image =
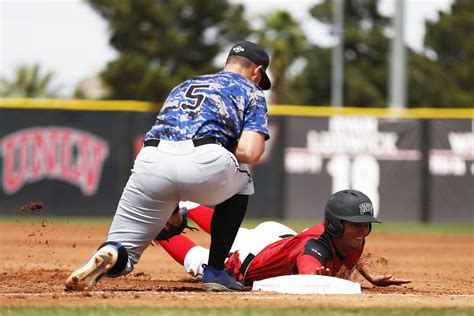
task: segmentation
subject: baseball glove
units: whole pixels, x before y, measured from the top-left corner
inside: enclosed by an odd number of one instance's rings
[[[171,238],[182,233],[186,227],[191,230],[197,230],[197,228],[188,226],[187,212],[187,208],[184,207],[174,212],[163,229],[161,231],[155,238],[155,241],[167,241]]]

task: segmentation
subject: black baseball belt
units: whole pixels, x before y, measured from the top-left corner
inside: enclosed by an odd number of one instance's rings
[[[249,253],[243,261],[241,266],[240,269],[239,269],[242,274],[243,275],[245,276],[247,270],[250,264],[255,257],[256,256],[251,253]]]
[[[213,137],[201,137],[203,138],[192,139],[192,141],[195,147],[196,147],[208,144],[219,144],[217,138]],[[152,146],[153,147],[158,147],[159,143],[160,143],[160,139],[152,138],[145,141],[144,142],[144,147]]]

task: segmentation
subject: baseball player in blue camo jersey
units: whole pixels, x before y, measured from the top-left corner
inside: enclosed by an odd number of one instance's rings
[[[86,263],[74,271],[66,281],[66,290],[91,290],[102,276],[115,277],[130,273],[138,262],[143,252],[163,228],[172,214],[178,211],[178,202],[188,200],[205,205],[216,205],[211,223],[211,243],[208,264],[204,269],[202,282],[204,290],[221,291],[243,291],[243,287],[223,265],[246,211],[249,195],[254,193],[253,182],[246,165],[257,162],[264,151],[264,143],[269,137],[267,126],[267,107],[263,90],[267,90],[272,86],[266,72],[269,62],[269,56],[261,46],[249,41],[243,41],[234,45],[231,49],[223,71],[214,74],[199,76],[183,82],[171,91],[158,116],[155,124],[146,135],[143,147],[135,160],[134,166],[119,203],[106,240]]]

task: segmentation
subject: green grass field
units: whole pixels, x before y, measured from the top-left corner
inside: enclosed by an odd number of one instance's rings
[[[326,315],[330,316],[345,315],[378,316],[378,315],[391,316],[422,315],[430,316],[447,315],[473,315],[474,308],[370,308],[324,308],[320,307],[314,308],[284,308],[246,307],[229,309],[221,308],[202,308],[198,309],[194,308],[168,308],[136,307],[132,308],[106,307],[89,307],[79,308],[53,307],[8,307],[0,308],[0,315],[9,316],[9,315],[22,316],[32,315],[39,316],[47,315],[90,316],[94,315],[107,316],[119,316],[123,315],[144,316],[158,315],[162,316],[166,315],[189,316],[219,316],[223,315],[230,316],[244,315],[249,316],[280,316],[289,315],[293,316],[318,315]]]
[[[454,224],[432,223],[408,223],[388,222],[390,223],[373,224],[373,231],[376,232],[410,233],[422,233],[445,234],[463,234],[474,235],[474,223],[466,224]],[[280,222],[292,228],[296,231],[300,231],[308,227],[308,221],[289,221],[285,220]],[[246,220],[242,226],[247,227],[253,227],[264,220],[255,220]]]
[[[460,224],[432,223],[415,223],[409,222],[405,223],[391,222],[379,224],[373,224],[373,232],[380,232],[407,233],[421,233],[444,234],[453,234],[474,235],[474,223]],[[112,217],[54,217],[32,216],[0,216],[0,221],[9,222],[37,222],[46,221],[52,224],[56,223],[63,224],[67,223],[77,225],[108,225],[112,222]],[[292,228],[296,231],[300,231],[308,227],[308,221],[280,220],[275,220]],[[272,219],[248,219],[243,222],[242,226],[248,228],[254,227],[260,223]],[[193,225],[192,220],[189,224]],[[317,224],[317,221],[312,224]]]

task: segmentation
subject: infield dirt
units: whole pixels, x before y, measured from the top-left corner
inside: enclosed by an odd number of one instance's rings
[[[362,295],[289,295],[266,292],[256,292],[248,290],[242,293],[211,293],[202,291],[200,283],[192,278],[158,246],[150,246],[143,255],[134,272],[125,277],[101,280],[92,292],[64,292],[64,282],[70,272],[88,259],[97,246],[101,244],[106,236],[108,225],[91,226],[72,224],[50,224],[45,220],[33,223],[19,220],[18,222],[0,222],[0,306],[35,306],[46,305],[69,306],[176,306],[183,307],[306,306],[363,307],[367,306],[404,307],[474,307],[474,237],[470,235],[444,235],[379,233],[375,231],[368,237],[365,253],[370,255],[380,273],[393,273],[396,277],[412,279],[413,283],[403,286],[394,286],[383,288],[374,287],[357,275],[352,278],[362,284]],[[200,245],[208,246],[211,238],[203,232],[186,232],[188,236]]]

